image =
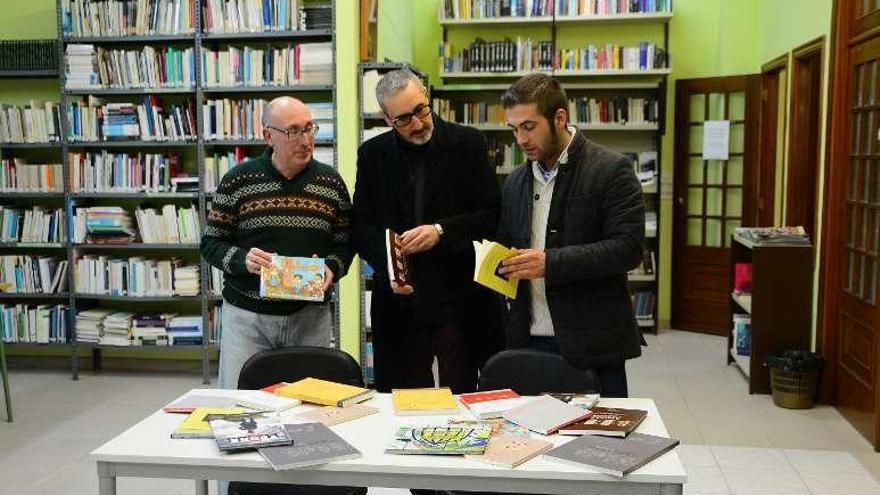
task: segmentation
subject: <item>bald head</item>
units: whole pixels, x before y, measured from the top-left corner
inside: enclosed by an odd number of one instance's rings
[[[270,101],[265,107],[262,121],[264,126],[269,125],[285,129],[294,123],[300,121],[311,121],[311,113],[307,105],[300,100],[289,96],[280,96]]]

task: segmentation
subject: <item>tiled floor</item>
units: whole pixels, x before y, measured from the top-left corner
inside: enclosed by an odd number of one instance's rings
[[[744,377],[736,368],[724,365],[724,338],[674,331],[649,337],[644,356],[628,363],[631,397],[654,397],[671,434],[683,442],[679,450],[690,478],[684,492],[690,494],[745,494],[880,495],[880,456],[832,407],[822,406],[800,412],[776,408],[768,396],[748,396]],[[71,381],[66,373],[13,370],[11,376],[16,422],[0,424],[0,495],[96,494],[97,481],[93,464],[87,459],[87,453],[183,391],[201,385],[198,375],[125,373],[83,374],[78,382]],[[172,495],[193,493],[192,482],[140,479],[119,479],[119,495],[157,494]],[[370,495],[407,495],[408,491],[376,489]]]

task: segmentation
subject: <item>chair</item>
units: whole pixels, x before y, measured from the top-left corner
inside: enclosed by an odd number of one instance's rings
[[[524,348],[501,351],[488,359],[481,372],[478,383],[478,390],[490,390],[510,388],[522,395],[538,395],[545,392],[569,392],[592,393],[598,390],[594,373],[589,370],[580,369],[569,364],[561,355],[533,349]]]
[[[3,340],[0,338],[0,374],[2,374],[5,406],[6,406],[7,421],[11,423],[13,418],[10,389],[9,384],[9,378],[5,353],[5,346]]]
[[[364,386],[361,368],[351,356],[344,352],[335,349],[303,346],[304,347],[292,347],[263,351],[252,356],[243,366],[238,383],[238,389],[258,389],[282,381],[295,381],[308,377],[312,377],[360,387]],[[230,482],[229,487],[229,495],[365,495],[368,488],[354,487],[337,487],[264,483]]]

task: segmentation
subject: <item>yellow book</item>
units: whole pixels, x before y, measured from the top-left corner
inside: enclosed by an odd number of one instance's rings
[[[245,413],[248,409],[237,407],[229,408],[197,408],[190,413],[171,434],[171,438],[177,439],[200,438],[213,438],[213,433],[210,424],[205,418],[209,415],[215,416],[222,415],[233,415]]]
[[[439,388],[397,389],[392,389],[392,399],[394,408],[397,415],[435,415],[458,414],[458,404],[448,387]]]
[[[305,402],[340,407],[344,407],[367,400],[375,394],[374,390],[338,383],[309,377],[287,385],[282,386],[274,390],[275,395],[301,400]]]
[[[516,298],[517,287],[519,279],[506,277],[498,272],[502,261],[516,255],[513,251],[496,242],[484,240],[480,242],[473,241],[475,252],[475,260],[474,281],[512,299]]]

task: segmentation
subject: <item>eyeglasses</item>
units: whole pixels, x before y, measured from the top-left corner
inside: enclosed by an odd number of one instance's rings
[[[298,139],[306,137],[315,137],[319,130],[319,126],[316,124],[308,124],[305,128],[300,128],[295,126],[287,129],[283,129],[270,125],[266,125],[265,127],[279,132],[285,134],[288,140]]]
[[[431,107],[423,103],[415,107],[412,112],[402,114],[390,120],[393,125],[398,128],[407,126],[412,122],[412,118],[415,117],[422,119],[426,117],[431,113]]]

